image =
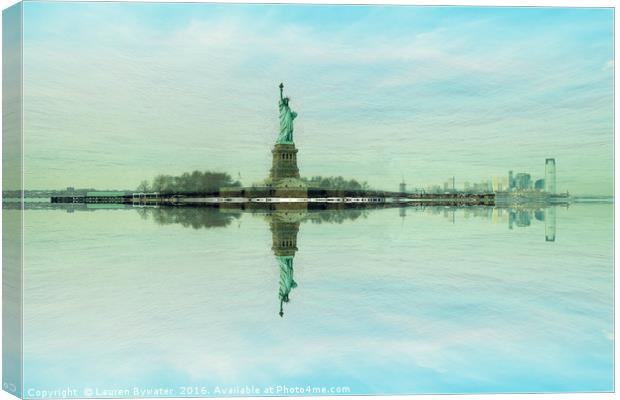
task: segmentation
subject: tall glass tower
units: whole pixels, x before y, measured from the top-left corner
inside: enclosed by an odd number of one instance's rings
[[[545,187],[547,192],[552,194],[556,194],[556,166],[554,158],[547,158],[545,162]]]

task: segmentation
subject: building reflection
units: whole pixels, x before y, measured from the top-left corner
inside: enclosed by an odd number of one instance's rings
[[[529,209],[525,208],[515,209],[509,209],[509,229],[513,229],[513,226],[520,227],[527,227],[531,225],[533,220],[543,222],[545,226],[545,240],[549,242],[555,241],[556,233],[556,207],[551,206],[543,209]]]
[[[522,228],[530,227],[535,223],[544,223],[545,231],[545,241],[550,242],[554,242],[556,238],[557,222],[557,209],[560,205],[548,205],[548,206],[521,204],[522,205],[511,207],[490,207],[486,206],[466,207],[406,207],[415,212],[420,212],[438,216],[442,216],[453,224],[457,222],[457,214],[466,219],[474,218],[485,219],[491,224],[506,223],[509,229]],[[405,218],[407,214],[401,209],[399,213],[400,218]]]
[[[557,216],[556,215],[556,207],[551,207],[545,210],[545,235],[546,241],[551,242],[555,241],[556,233]]]

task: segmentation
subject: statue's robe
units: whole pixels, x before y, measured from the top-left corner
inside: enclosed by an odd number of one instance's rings
[[[280,279],[279,298],[281,302],[289,302],[289,293],[293,288],[297,287],[297,283],[293,280],[293,256],[276,256],[280,269]]]
[[[292,111],[288,105],[281,99],[279,103],[280,121],[280,132],[276,144],[293,144],[293,120],[297,117],[297,113]]]

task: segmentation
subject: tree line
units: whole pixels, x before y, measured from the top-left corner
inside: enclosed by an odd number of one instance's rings
[[[217,191],[222,187],[237,187],[241,186],[241,182],[233,180],[229,174],[220,172],[206,171],[202,172],[197,170],[190,173],[186,172],[179,176],[166,175],[162,174],[156,176],[150,184],[147,180],[142,181],[137,189],[140,192],[178,193],[192,193],[213,192]]]
[[[197,171],[187,172],[177,176],[161,174],[156,176],[151,182],[143,180],[137,188],[137,192],[181,193],[195,193],[216,192],[222,187],[241,187],[241,182],[234,180],[228,173],[209,171]],[[365,182],[359,182],[354,179],[346,179],[341,176],[315,176],[308,178],[301,178],[309,187],[323,189],[358,190],[368,190],[370,186]]]
[[[370,189],[367,182],[359,182],[354,179],[346,179],[341,176],[331,176],[327,177],[319,176],[314,176],[310,178],[301,178],[310,187],[324,189],[335,189],[358,190],[366,190]]]

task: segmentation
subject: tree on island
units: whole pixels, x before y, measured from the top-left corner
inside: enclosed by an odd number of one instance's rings
[[[353,190],[370,190],[369,185],[365,182],[359,182],[354,179],[347,180],[341,176],[333,177],[314,176],[310,178],[301,178],[310,187],[325,189]]]
[[[234,181],[229,174],[220,172],[206,171],[202,172],[197,170],[190,173],[186,172],[179,176],[164,175],[162,174],[156,176],[150,185],[146,180],[141,182],[137,189],[139,192],[157,192],[165,194],[178,193],[206,193],[218,191],[222,187],[238,187],[242,184],[238,181]]]
[[[137,190],[137,191],[142,193],[151,191],[150,190],[150,186],[147,180],[142,180],[140,184],[138,185]]]

